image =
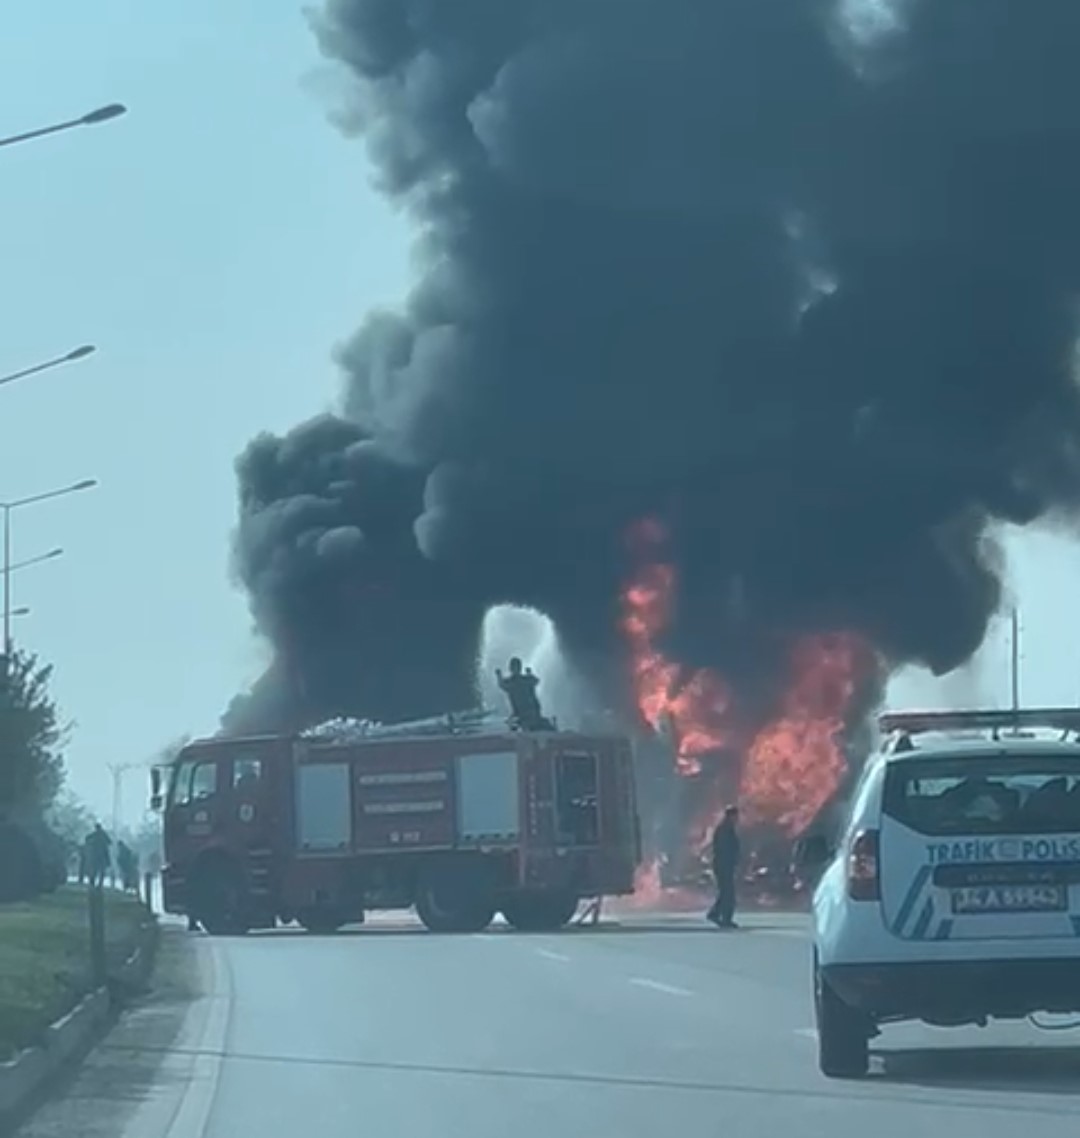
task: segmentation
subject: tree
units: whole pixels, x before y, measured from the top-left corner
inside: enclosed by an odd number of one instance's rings
[[[151,862],[155,855],[160,859],[162,844],[162,828],[160,816],[148,813],[137,828],[124,832],[124,839],[137,856],[144,870],[150,867]]]
[[[51,830],[61,838],[69,854],[77,852],[85,838],[98,820],[89,807],[79,798],[69,791],[62,791],[50,807],[46,815],[46,821]]]
[[[58,709],[49,690],[53,667],[40,663],[35,654],[17,651],[8,658],[7,677],[0,676],[0,813],[31,811],[39,813],[47,809],[56,799],[63,784],[64,772],[62,749],[69,735],[69,726],[60,720]]]
[[[59,887],[65,876],[65,851],[63,841],[45,825],[44,816],[59,794],[65,774],[61,749],[67,737],[67,726],[61,723],[57,708],[49,692],[52,667],[40,663],[35,655],[18,652],[8,657],[0,671],[0,903],[30,899],[44,890]]]

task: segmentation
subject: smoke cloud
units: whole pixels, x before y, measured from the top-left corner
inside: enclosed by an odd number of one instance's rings
[[[664,521],[678,567],[677,609],[664,651],[691,666],[714,666],[763,716],[778,698],[787,647],[800,634],[839,629],[865,634],[890,661],[950,672],[977,650],[1002,594],[992,523],[1026,523],[1077,508],[1080,412],[1073,374],[1080,261],[1080,5],[1074,0],[798,0],[327,0],[313,24],[323,51],[352,78],[349,124],[365,137],[381,187],[415,218],[421,273],[403,309],[370,317],[339,354],[347,382],[341,414],[256,440],[241,459],[237,568],[278,660],[260,695],[234,706],[230,719],[293,721],[341,711],[389,718],[469,705],[483,612],[504,602],[547,613],[571,664],[614,700],[620,678],[619,595],[630,571],[624,535],[645,515]]]

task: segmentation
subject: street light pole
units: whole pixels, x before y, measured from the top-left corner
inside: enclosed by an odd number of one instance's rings
[[[116,103],[104,106],[72,120],[67,120],[53,125],[6,137],[0,139],[0,147],[13,145],[82,126],[94,125],[124,115],[128,109],[122,104]]]
[[[1011,665],[1010,669],[1012,710],[1017,713],[1020,708],[1020,676],[1021,654],[1020,638],[1021,632],[1019,606],[1014,604],[1012,608],[1010,622],[1011,626],[1010,645]]]
[[[64,549],[57,547],[44,554],[33,557],[14,564],[10,563],[10,528],[9,511],[4,508],[4,553],[3,568],[4,614],[3,650],[0,655],[3,665],[0,669],[0,690],[8,673],[11,640],[10,633],[10,617],[26,615],[31,611],[26,607],[11,609],[10,604],[10,577],[12,573],[62,556]]]
[[[11,639],[11,594],[10,579],[12,571],[11,515],[17,509],[95,487],[97,483],[97,479],[86,479],[74,484],[9,502],[0,502],[0,510],[3,514],[3,677],[5,681],[10,673]],[[55,550],[41,558],[43,560],[55,556],[59,552]]]
[[[10,673],[11,638],[10,634],[11,606],[10,576],[12,571],[11,560],[11,517],[12,507],[4,505],[3,510],[3,645],[5,679]]]
[[[126,763],[108,763],[107,767],[112,778],[112,832],[115,839],[120,830],[122,801],[122,781],[125,774],[132,770],[138,769],[146,764],[131,762]]]
[[[14,573],[23,569],[54,559],[63,555],[64,550],[58,547],[43,554],[32,557],[15,563],[10,566],[10,572]]]
[[[41,363],[4,376],[0,376],[0,386],[5,385],[30,376],[65,364],[82,359],[92,354],[97,350],[95,345],[86,344],[74,349],[64,355],[53,358]]]

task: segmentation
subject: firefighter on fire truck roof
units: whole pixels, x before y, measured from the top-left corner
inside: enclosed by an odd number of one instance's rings
[[[539,730],[546,726],[537,692],[539,678],[529,669],[524,669],[522,660],[515,656],[509,660],[509,675],[504,676],[501,669],[496,669],[496,677],[501,690],[506,694],[510,704],[512,717],[524,730]]]

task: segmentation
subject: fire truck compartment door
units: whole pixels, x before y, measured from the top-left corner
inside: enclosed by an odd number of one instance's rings
[[[457,832],[459,840],[468,842],[514,840],[519,836],[520,822],[518,756],[513,751],[459,755],[456,759],[457,787]]]
[[[350,766],[343,762],[303,763],[297,767],[296,802],[297,845],[301,851],[322,852],[348,850],[351,840],[351,820],[352,816]]]

